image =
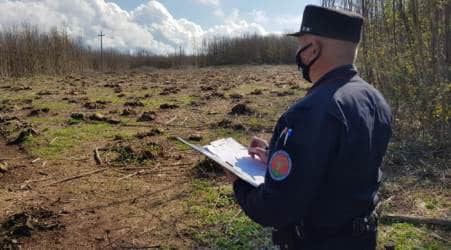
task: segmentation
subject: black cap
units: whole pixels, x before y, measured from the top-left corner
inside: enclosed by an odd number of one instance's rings
[[[363,25],[363,17],[356,13],[312,5],[307,5],[304,11],[301,27],[299,32],[286,35],[298,37],[307,34],[312,34],[325,37],[357,43],[360,41],[362,25]]]

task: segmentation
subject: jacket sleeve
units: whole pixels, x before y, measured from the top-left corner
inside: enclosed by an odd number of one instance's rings
[[[265,183],[257,188],[253,187],[241,180],[237,180],[234,184],[234,192],[237,201],[245,213],[254,221],[264,226],[280,227],[299,223],[301,218],[308,212],[310,206],[324,183],[329,161],[334,158],[337,152],[339,137],[344,128],[341,123],[333,115],[327,114],[319,115],[308,109],[307,110],[297,111],[295,115],[287,115],[287,127],[280,135],[276,134],[272,137],[277,136],[277,141],[270,150],[271,157],[267,165]]]

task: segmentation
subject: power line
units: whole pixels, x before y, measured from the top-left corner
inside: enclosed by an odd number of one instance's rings
[[[99,38],[100,36],[100,42],[101,58],[101,69],[103,72],[104,65],[103,50],[103,38],[105,35],[103,32],[102,30],[98,36]]]

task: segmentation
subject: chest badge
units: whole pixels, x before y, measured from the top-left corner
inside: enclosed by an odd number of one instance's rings
[[[283,180],[288,177],[291,171],[292,165],[291,159],[289,155],[286,151],[282,150],[278,150],[280,151],[275,152],[272,156],[269,163],[269,171],[271,178],[277,181],[279,181]]]
[[[279,139],[283,137],[281,136],[283,136],[287,133],[288,129],[288,127],[285,127],[281,132],[279,135]]]

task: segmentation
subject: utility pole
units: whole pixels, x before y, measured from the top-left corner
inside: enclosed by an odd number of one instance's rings
[[[101,58],[101,69],[103,72],[104,65],[103,50],[103,36],[104,38],[105,34],[103,34],[102,30],[98,36],[100,37],[100,42]]]

